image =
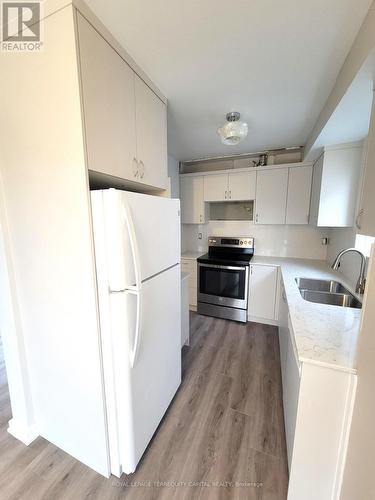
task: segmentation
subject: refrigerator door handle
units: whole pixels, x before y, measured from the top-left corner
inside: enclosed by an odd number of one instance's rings
[[[142,327],[141,323],[142,317],[142,292],[134,290],[127,290],[127,293],[135,295],[137,299],[136,320],[136,325],[135,329],[134,342],[133,346],[130,351],[130,359],[131,367],[133,368],[137,360],[138,355],[141,342]]]
[[[124,212],[126,224],[128,232],[131,249],[135,275],[135,286],[128,286],[127,289],[130,290],[141,291],[141,274],[139,253],[136,236],[135,229],[130,207],[126,201],[124,201]]]

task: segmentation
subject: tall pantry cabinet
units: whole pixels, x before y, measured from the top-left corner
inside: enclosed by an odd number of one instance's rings
[[[2,117],[0,124],[0,148],[1,230],[7,252],[0,248],[0,289],[10,288],[4,276],[10,276],[12,307],[2,310],[0,329],[5,342],[12,334],[6,325],[15,324],[17,349],[11,354],[17,357],[23,373],[10,373],[9,382],[11,395],[19,395],[22,376],[30,382],[30,389],[21,411],[19,401],[12,400],[13,417],[8,431],[27,444],[40,435],[101,474],[109,476],[108,440],[102,374],[95,263],[93,245],[89,183],[89,169],[124,185],[161,191],[167,184],[166,100],[143,73],[135,65],[130,67],[121,48],[83,3],[79,2],[80,13],[72,3],[42,19],[44,38],[43,50],[38,53],[1,54],[2,76],[0,86]]]

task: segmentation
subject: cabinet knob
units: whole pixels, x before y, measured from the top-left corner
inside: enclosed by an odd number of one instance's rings
[[[355,223],[357,229],[360,230],[361,230],[361,218],[364,214],[364,209],[362,209],[358,212]]]
[[[141,160],[139,163],[141,168],[140,173],[140,178],[143,178],[144,176],[145,170],[145,166],[143,161]]]
[[[133,161],[133,173],[134,177],[138,177],[139,173],[139,167],[137,159],[134,156]]]

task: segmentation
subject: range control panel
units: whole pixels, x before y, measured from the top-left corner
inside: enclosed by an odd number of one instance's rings
[[[220,247],[241,248],[254,248],[254,237],[222,237],[210,236],[208,239],[208,245],[213,247]]]

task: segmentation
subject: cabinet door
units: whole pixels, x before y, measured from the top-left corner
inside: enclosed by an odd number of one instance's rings
[[[344,145],[329,147],[325,148],[323,164],[323,170],[321,186],[318,220],[318,226],[329,227],[352,227],[354,224],[356,204],[357,203],[363,148],[361,143]]]
[[[229,198],[232,200],[242,201],[251,200],[255,200],[256,182],[256,172],[240,172],[238,173],[229,173]]]
[[[287,191],[288,181],[288,168],[282,168],[278,169],[259,171],[257,173],[256,202],[256,211],[255,222],[258,224],[285,224]]]
[[[312,166],[302,166],[304,167],[290,168],[289,171],[287,204],[286,219],[286,224],[308,224],[309,219],[310,197],[311,190],[312,170]]]
[[[309,223],[312,225],[317,225],[318,221],[320,202],[321,187],[322,181],[323,167],[324,159],[324,155],[322,154],[315,163],[313,167],[313,173],[311,193],[310,211],[309,218]]]
[[[371,120],[367,144],[364,178],[363,179],[362,196],[360,206],[360,211],[356,220],[356,224],[360,234],[371,236],[375,237],[375,198],[374,194],[375,178],[375,96],[373,102]]]
[[[280,284],[280,294],[281,296],[279,302],[279,340],[280,358],[281,372],[282,372],[283,390],[284,390],[286,360],[289,331],[288,330],[288,307],[286,299],[284,286],[282,282]]]
[[[139,165],[139,173],[140,181],[148,185],[159,188],[165,189],[167,185],[167,113],[166,106],[142,80],[135,74],[136,127],[137,145],[137,157]]]
[[[85,122],[88,164],[90,170],[107,174],[129,180],[136,180],[137,167],[136,160],[135,104],[134,93],[134,72],[121,58],[114,50],[82,16],[78,13],[78,23],[83,103]]]
[[[219,201],[223,201],[229,199],[228,184],[228,174],[221,174],[217,175],[210,175],[204,176],[204,201],[210,202]]]
[[[288,321],[289,326],[288,330],[287,345],[287,349],[283,385],[283,393],[284,415],[286,438],[289,470],[291,466],[294,442],[298,405],[300,382],[300,373],[299,364],[297,363],[292,340],[293,331],[289,322]]]
[[[181,222],[188,224],[197,224],[205,222],[205,214],[203,194],[203,176],[193,177],[181,177],[180,189],[181,205]]]
[[[251,265],[250,268],[249,301],[249,312],[250,316],[267,319],[274,320],[275,316],[275,308],[278,268],[274,266],[258,265]]]

